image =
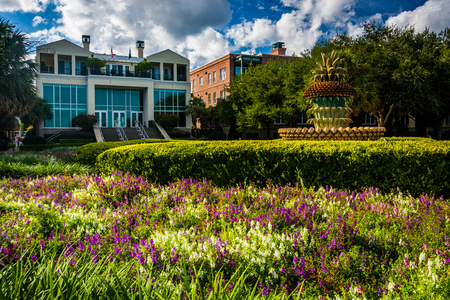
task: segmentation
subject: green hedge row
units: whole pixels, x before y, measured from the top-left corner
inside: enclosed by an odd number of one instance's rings
[[[59,143],[64,144],[88,144],[96,141],[93,139],[61,139],[60,138]]]
[[[62,143],[58,144],[41,144],[21,145],[20,147],[20,151],[41,151],[55,148],[66,147],[76,147],[85,145],[85,143],[80,144],[72,143],[68,143],[60,144]]]
[[[88,164],[94,165],[96,161],[97,156],[103,152],[109,149],[128,145],[132,145],[146,143],[161,143],[168,142],[168,140],[162,139],[146,139],[144,140],[136,140],[115,142],[111,142],[93,143],[85,145],[79,148],[76,152],[74,160],[79,163]]]
[[[147,145],[136,145],[117,148],[103,152],[97,159],[97,168],[102,172],[109,174],[115,171],[129,171],[137,175],[142,175],[150,180],[162,183],[172,182],[178,178],[193,178],[199,180],[206,178],[221,186],[231,186],[241,183],[252,182],[262,186],[269,182],[282,185],[299,182],[308,187],[331,186],[335,188],[357,190],[363,187],[376,187],[385,193],[397,187],[414,195],[425,193],[433,193],[439,195],[450,195],[450,143],[433,141],[366,141],[322,142],[302,141],[294,142],[276,140],[278,141],[245,141],[183,142]]]

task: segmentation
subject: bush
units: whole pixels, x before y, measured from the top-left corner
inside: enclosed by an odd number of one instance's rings
[[[85,143],[78,144],[76,143],[59,144],[55,144],[51,143],[53,144],[41,144],[21,145],[20,147],[20,151],[40,151],[45,150],[58,148],[65,147],[79,147],[85,145]]]
[[[83,145],[95,142],[93,139],[61,139],[60,138],[59,143],[64,144],[74,144]]]
[[[5,132],[4,133],[1,129],[0,132],[0,151],[4,151],[8,149],[9,145],[9,139]]]
[[[165,129],[167,130],[171,130],[172,128],[177,127],[178,122],[180,117],[174,114],[162,114],[155,117],[155,121]]]
[[[262,187],[268,181],[274,184],[281,185],[298,182],[307,187],[331,186],[335,188],[357,190],[363,187],[376,187],[385,193],[397,187],[414,195],[430,193],[450,195],[450,143],[433,141],[374,142],[313,142],[305,141],[291,142],[279,141],[191,142],[183,142],[147,145],[135,145],[108,150],[97,157],[97,166],[100,171],[110,174],[115,171],[129,171],[137,175],[142,175],[151,180],[157,180],[163,183],[172,182],[178,178],[209,179],[219,186],[232,186],[242,183],[253,182]]]
[[[46,144],[46,140],[42,137],[34,135],[26,135],[22,142],[25,145],[42,145]]]
[[[73,126],[76,126],[81,127],[81,131],[84,132],[93,132],[93,125],[97,123],[97,119],[96,116],[92,115],[85,114],[81,114],[77,116],[72,120]]]
[[[81,163],[94,165],[97,157],[100,154],[104,151],[110,149],[127,145],[131,145],[145,143],[161,143],[168,142],[168,140],[158,139],[147,139],[145,140],[137,140],[114,142],[93,143],[82,146],[78,149],[75,155],[75,161]]]

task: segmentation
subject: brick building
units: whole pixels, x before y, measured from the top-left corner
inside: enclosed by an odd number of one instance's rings
[[[270,54],[261,54],[255,55],[230,53],[195,69],[190,72],[191,88],[192,97],[197,97],[202,99],[207,107],[217,104],[218,99],[226,99],[226,88],[232,79],[242,73],[246,72],[250,65],[255,65],[259,64],[264,65],[271,59],[278,59],[289,60],[292,56],[286,56],[286,48],[284,48],[284,43],[278,42],[274,44]]]

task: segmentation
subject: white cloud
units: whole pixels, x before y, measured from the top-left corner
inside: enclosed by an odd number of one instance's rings
[[[252,22],[244,22],[231,27],[227,32],[226,35],[227,38],[234,41],[234,45],[238,48],[243,47],[250,47],[255,48],[259,47],[264,46],[271,43],[276,36],[276,28],[271,20],[265,19],[257,19]]]
[[[363,34],[364,30],[363,25],[365,22],[370,22],[381,23],[382,21],[382,15],[379,13],[378,13],[374,15],[365,20],[361,23],[353,24],[352,22],[348,22],[347,25],[347,33],[351,36],[357,36]]]
[[[50,1],[51,0],[1,0],[0,11],[3,12],[13,12],[17,11],[24,12],[40,12],[45,11],[46,7]]]
[[[389,18],[386,22],[386,24],[396,24],[401,27],[410,26],[414,26],[417,31],[421,31],[428,27],[432,31],[438,32],[442,30],[446,27],[450,27],[450,4],[448,0],[428,0],[425,4],[419,7],[412,11],[405,11],[396,16]]]
[[[87,0],[54,0],[58,17],[54,22],[54,26],[47,30],[38,31],[30,34],[32,38],[47,42],[53,41],[59,37],[63,37],[76,42],[80,41],[83,34],[91,35],[91,50],[100,53],[108,53],[112,46],[115,53],[126,55],[131,46],[133,55],[135,55],[134,48],[136,40],[145,40],[144,56],[169,48],[183,55],[189,53],[187,46],[187,38],[204,35],[209,30],[222,29],[231,19],[231,12],[228,0],[106,0],[99,1]],[[198,58],[205,57],[201,53]],[[191,63],[196,64],[195,60]]]
[[[34,27],[35,27],[40,24],[42,23],[47,25],[48,21],[40,16],[36,16],[33,18],[32,25]]]

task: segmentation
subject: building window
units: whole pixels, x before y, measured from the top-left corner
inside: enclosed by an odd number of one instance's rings
[[[43,97],[52,108],[53,118],[49,120],[44,120],[44,127],[49,128],[61,128],[72,127],[72,119],[81,114],[87,114],[87,97],[86,86],[66,85],[43,84]]]
[[[213,83],[216,83],[217,79],[216,72],[213,72]]]
[[[222,81],[226,79],[226,68],[224,68],[220,70],[220,80]]]
[[[208,74],[208,83],[210,86],[211,82],[211,74]]]
[[[186,104],[186,91],[182,90],[176,90],[154,89],[154,115],[155,117],[162,114],[174,114],[179,116],[178,127],[186,127],[186,116],[185,112]]]
[[[133,120],[143,121],[143,91],[141,90],[120,89],[104,88],[95,88],[95,112],[97,117],[102,119],[101,124],[102,127],[114,127],[117,121],[122,127],[129,127],[134,125]]]
[[[280,114],[279,118],[278,118],[274,120],[274,124],[278,125],[282,125],[284,124],[283,121],[282,114]]]
[[[65,61],[61,60],[59,61],[58,62],[58,73],[60,74],[64,74],[71,75],[71,62],[69,61]]]
[[[211,105],[211,94],[209,94],[208,97],[208,105]]]
[[[199,80],[199,85],[203,85],[203,77],[200,77]]]
[[[376,119],[373,115],[366,113],[365,112],[363,121],[362,125],[376,125]]]
[[[213,95],[213,103],[216,104],[217,103],[217,99],[216,92],[214,92]]]
[[[449,126],[450,124],[450,116],[447,116],[444,120],[444,125]]]
[[[302,112],[300,116],[298,117],[297,122],[298,125],[303,125],[308,124],[307,122],[309,118],[308,117],[306,113],[307,112]]]
[[[195,89],[196,85],[195,87],[196,83],[194,78],[193,83],[193,88],[191,89],[195,90]]]
[[[220,91],[220,98],[224,100],[226,100],[226,91],[224,90],[222,91]]]
[[[203,102],[204,97],[202,96],[200,98]]]

